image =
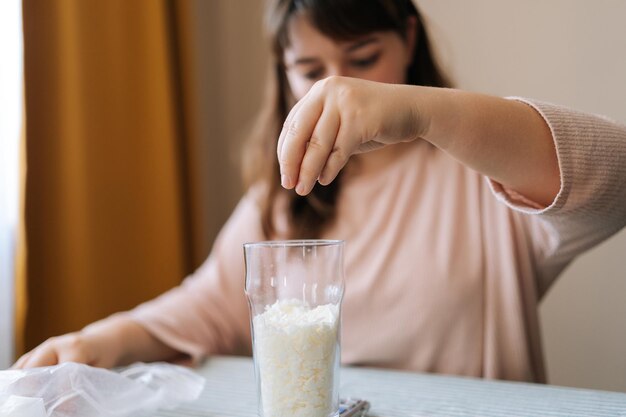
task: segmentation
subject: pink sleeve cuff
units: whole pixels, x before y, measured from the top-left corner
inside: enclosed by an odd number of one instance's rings
[[[143,327],[154,337],[168,346],[180,352],[180,356],[175,358],[171,362],[181,365],[196,367],[200,365],[206,357],[204,349],[200,346],[190,341],[183,339],[172,331],[168,326],[164,325],[162,321],[149,319],[142,316],[141,311],[134,310],[126,313],[129,318]]]

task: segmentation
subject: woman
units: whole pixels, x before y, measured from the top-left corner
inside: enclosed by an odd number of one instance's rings
[[[21,358],[15,366],[31,367],[72,360],[107,367],[136,361],[201,359],[209,354],[250,353],[249,314],[243,290],[241,247],[243,242],[294,237],[345,238],[347,283],[342,312],[342,362],[347,363],[517,380],[544,381],[536,305],[551,283],[575,256],[619,230],[626,220],[626,128],[605,119],[530,100],[498,98],[451,90],[434,62],[420,15],[409,0],[278,0],[269,5],[268,26],[273,43],[275,84],[247,161],[250,188],[220,234],[206,263],[179,287],[127,313],[118,314],[75,333],[50,340]]]

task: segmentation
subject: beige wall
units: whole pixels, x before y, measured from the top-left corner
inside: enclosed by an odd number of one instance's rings
[[[626,24],[626,2],[619,0],[533,0],[529,1],[495,0],[452,1],[448,0],[420,0],[419,4],[431,23],[433,35],[445,63],[461,88],[501,95],[520,95],[554,102],[591,112],[601,113],[626,123]],[[542,303],[541,312],[546,355],[550,382],[556,384],[626,391],[626,255],[626,231],[617,236],[577,260],[561,277]],[[265,50],[260,38],[261,1],[256,0],[219,0],[216,26],[204,36],[218,36],[217,53],[202,64],[217,77],[216,93],[223,99],[219,107],[209,107],[219,114],[212,129],[231,142],[230,149],[236,151],[243,121],[249,120],[259,103],[264,79]],[[237,191],[227,197],[232,204],[236,199]]]
[[[194,253],[194,259],[204,259],[209,251],[213,238],[221,228],[241,196],[240,157],[243,140],[261,104],[267,64],[267,48],[262,35],[262,20],[263,0],[183,0],[183,4],[195,18],[191,25],[183,28],[183,35],[188,43],[183,53],[189,66],[190,82],[193,87],[186,90],[193,92],[186,98],[189,110],[186,115],[194,137],[200,142],[195,146],[205,152],[197,158],[208,163],[194,163],[199,172],[194,173],[202,188],[210,191],[206,194],[197,196],[203,199],[201,206],[206,207],[211,214],[202,216],[200,221],[196,221],[201,233],[211,238],[204,240],[205,245],[197,244],[198,253]]]
[[[430,22],[443,59],[461,88],[501,95],[517,95],[550,101],[586,111],[607,115],[626,124],[626,2],[619,0],[532,0],[528,1],[496,0],[453,1],[448,0],[417,0]],[[626,230],[576,260],[563,274],[544,300],[540,309],[545,350],[550,382],[556,384],[626,391]]]

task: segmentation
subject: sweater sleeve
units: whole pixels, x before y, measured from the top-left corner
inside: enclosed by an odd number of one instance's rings
[[[184,280],[182,284],[157,298],[141,305],[126,314],[143,326],[156,338],[190,358],[192,364],[196,364],[208,355],[230,353],[249,354],[250,346],[249,312],[244,292],[245,271],[243,253],[243,243],[251,241],[261,240],[262,232],[260,226],[259,213],[253,196],[249,193],[241,201],[215,241],[211,254],[200,268]]]
[[[549,127],[553,138],[560,170],[561,187],[553,202],[547,207],[543,207],[490,179],[490,185],[497,198],[512,209],[535,217],[531,223],[530,232],[534,238],[539,290],[543,294],[559,274],[573,258],[619,231],[626,223],[626,127],[605,117],[587,114],[546,103],[519,98],[511,98],[525,103],[534,108],[543,118]]]

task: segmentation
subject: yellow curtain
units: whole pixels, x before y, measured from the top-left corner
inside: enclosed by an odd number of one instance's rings
[[[227,209],[219,208],[221,216],[214,216],[215,204],[206,194],[205,167],[208,159],[221,152],[218,143],[212,149],[194,128],[194,118],[199,114],[193,94],[194,65],[186,43],[192,23],[199,24],[189,3],[160,0],[65,0],[45,1],[25,0],[23,4],[25,69],[25,157],[27,168],[24,192],[24,215],[25,235],[21,245],[17,287],[25,289],[18,299],[18,335],[23,334],[22,352],[30,349],[49,337],[73,331],[117,311],[128,309],[173,287],[205,257],[216,229],[212,221],[221,222]],[[20,320],[20,310],[25,312],[25,320]]]
[[[22,215],[19,220],[16,250],[15,275],[15,302],[14,306],[15,316],[15,335],[14,352],[19,353],[23,352],[24,348],[24,339],[26,304],[26,269],[27,247],[24,216]],[[24,195],[26,171],[25,150],[25,118],[22,117],[19,157],[20,161],[19,165],[20,167],[19,178],[21,191],[19,204],[20,210],[23,214],[24,202]],[[22,102],[22,116],[25,112],[24,105]]]

